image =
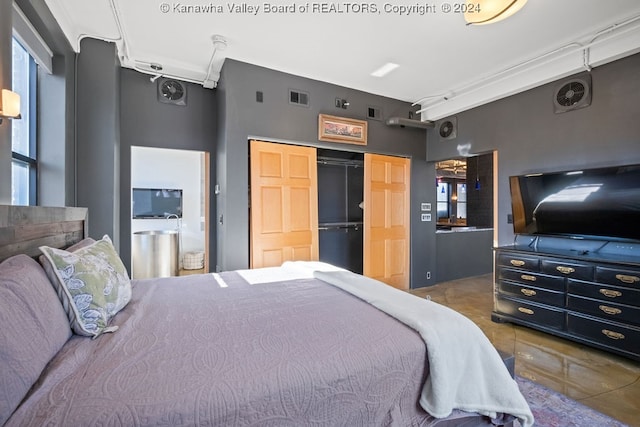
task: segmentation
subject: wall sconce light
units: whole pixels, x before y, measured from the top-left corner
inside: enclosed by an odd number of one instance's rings
[[[467,9],[463,15],[468,25],[483,25],[498,22],[511,16],[520,10],[526,4],[527,0],[466,0]]]
[[[335,106],[338,108],[347,109],[347,108],[350,104],[347,100],[339,98],[336,98],[335,102]]]
[[[21,119],[20,110],[20,95],[12,91],[6,89],[2,89],[1,93],[0,104],[0,125],[4,118],[15,119]]]

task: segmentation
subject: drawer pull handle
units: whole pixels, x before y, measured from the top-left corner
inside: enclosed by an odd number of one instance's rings
[[[625,336],[621,333],[616,332],[605,329],[604,330],[603,328],[602,333],[609,338],[617,340],[624,339],[625,339]]]
[[[536,295],[536,291],[528,289],[522,288],[520,291],[526,296],[531,297]]]
[[[562,266],[558,266],[557,265],[556,270],[563,274],[570,274],[576,271],[575,270],[575,269],[571,267]]]
[[[530,275],[526,275],[525,274],[521,275],[521,279],[534,282],[537,280],[535,276]]]
[[[605,296],[610,298],[614,298],[622,296],[622,292],[617,291],[613,290],[605,289],[600,289],[599,292]]]
[[[525,265],[525,261],[513,259],[509,261],[511,265],[519,267]]]
[[[617,308],[611,307],[609,307],[604,305],[600,305],[599,308],[601,310],[605,313],[611,315],[615,315],[623,313],[621,312],[623,311]]]
[[[628,275],[621,274],[617,274],[615,277],[619,280],[623,282],[623,283],[632,284],[637,282],[640,281],[640,277]]]
[[[522,307],[519,307],[518,310],[519,311],[525,314],[529,315],[533,315],[534,313],[534,311],[530,309]]]

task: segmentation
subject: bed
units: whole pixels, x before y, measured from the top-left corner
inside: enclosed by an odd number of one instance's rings
[[[286,263],[283,267],[130,281],[126,302],[102,325],[79,328],[56,280],[46,260],[58,262],[49,253],[76,260],[107,242],[87,238],[87,213],[84,208],[0,207],[0,425],[13,426],[58,425],[283,426],[453,426],[512,425],[517,418],[525,426],[533,422],[528,406],[494,348],[481,343],[472,352],[443,350],[459,344],[454,334],[431,325],[433,319],[403,318],[407,312],[421,311],[432,303],[383,285],[379,290],[367,278],[320,263]],[[493,395],[475,410],[468,395],[478,384],[481,397]],[[449,316],[448,309],[432,306],[438,314]],[[111,308],[123,303],[122,292]],[[425,344],[428,335],[439,344]]]

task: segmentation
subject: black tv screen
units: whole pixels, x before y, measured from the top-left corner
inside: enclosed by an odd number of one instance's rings
[[[182,219],[182,189],[161,189],[139,188],[134,188],[132,192],[132,210],[134,219],[149,218],[165,218],[170,215],[176,215]]]
[[[515,234],[555,234],[614,239],[640,240],[640,165],[627,165],[623,166],[515,176],[510,177],[510,185],[514,230]]]

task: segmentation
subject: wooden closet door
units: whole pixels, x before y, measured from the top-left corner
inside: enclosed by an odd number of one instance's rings
[[[399,289],[409,289],[410,277],[410,159],[390,156],[371,154],[365,154],[364,179],[364,257],[363,261],[364,275],[379,280]]]
[[[319,260],[318,242],[318,209],[316,148],[255,141],[251,141],[251,231],[250,256],[251,268],[278,266],[288,260]]]

